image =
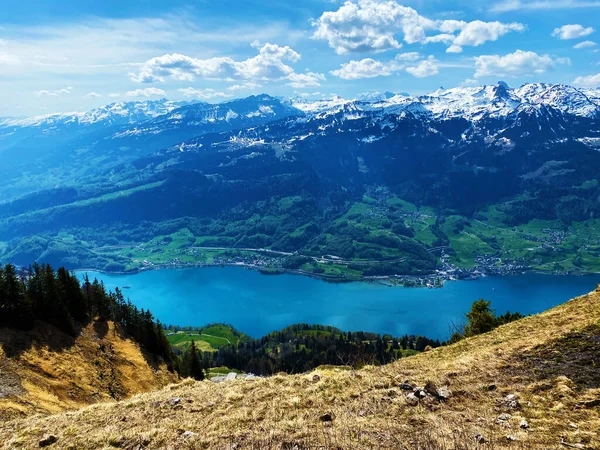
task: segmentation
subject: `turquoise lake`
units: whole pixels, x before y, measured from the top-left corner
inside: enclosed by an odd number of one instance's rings
[[[255,271],[234,267],[171,269],[151,271],[128,275],[114,275],[88,271],[89,278],[103,280],[108,289],[123,288],[124,295],[140,308],[148,309],[165,324],[189,325],[198,326],[216,322],[230,324],[239,330],[256,338],[292,324],[301,323],[331,325],[346,331],[368,331],[395,335],[414,334],[443,339],[448,338],[450,324],[462,321],[472,302],[480,298],[490,299],[498,314],[508,310],[529,314],[537,313],[593,290],[600,282],[600,276],[577,277],[531,274],[503,277],[489,277],[476,280],[447,282],[442,289],[391,287],[368,283],[333,284],[303,276],[291,275],[266,276]]]

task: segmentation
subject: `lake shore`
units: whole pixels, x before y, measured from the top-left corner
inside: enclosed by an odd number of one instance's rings
[[[110,275],[131,275],[151,271],[170,269],[182,269],[228,267],[238,267],[258,272],[263,275],[271,276],[289,274],[307,277],[335,284],[352,283],[357,282],[378,284],[391,287],[395,286],[433,288],[442,288],[447,281],[464,280],[475,280],[490,276],[512,276],[530,273],[553,276],[580,276],[584,277],[597,275],[600,273],[588,272],[573,273],[569,272],[545,271],[520,266],[516,267],[498,268],[491,273],[480,269],[482,268],[454,270],[450,272],[441,270],[431,274],[419,276],[409,275],[363,276],[342,277],[316,273],[297,269],[275,268],[237,262],[232,263],[206,264],[208,263],[188,264],[184,263],[150,264],[146,266],[126,271],[107,271],[102,269],[90,268],[72,269],[76,272],[95,272]]]

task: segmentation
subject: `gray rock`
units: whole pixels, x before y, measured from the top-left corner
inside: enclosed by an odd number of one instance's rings
[[[415,388],[414,388],[413,392],[417,398],[421,399],[426,398],[428,394],[427,393],[422,387],[417,387]]]
[[[181,403],[181,399],[179,398],[171,398],[168,402],[171,406],[178,405]]]
[[[512,417],[512,415],[507,413],[504,413],[499,416],[498,417],[495,422],[498,423],[504,422],[510,420]]]
[[[507,441],[512,442],[517,441],[517,437],[513,435],[506,435],[505,438]]]
[[[232,372],[226,375],[224,382],[225,381],[231,381],[236,379],[237,378],[237,374],[238,373]]]
[[[514,394],[509,394],[504,398],[502,402],[504,406],[508,408],[515,409],[519,408],[521,406],[519,401],[516,395]]]
[[[211,382],[215,383],[219,383],[225,381],[226,376],[215,376],[210,379]]]
[[[321,379],[321,377],[319,375],[315,374],[312,379],[314,383],[315,382],[319,382]]]
[[[186,439],[191,438],[195,436],[195,433],[191,431],[187,430],[188,431],[184,431],[181,435],[182,438]]]
[[[408,393],[405,397],[407,401],[408,404],[414,406],[418,404],[419,402],[419,398],[412,392],[410,393]]]
[[[402,390],[409,391],[413,391],[414,388],[415,387],[410,384],[405,382],[400,384],[399,387]]]
[[[452,397],[453,395],[452,391],[448,388],[448,387],[444,386],[437,390],[437,397],[441,400],[446,400]]]
[[[528,422],[524,419],[520,422],[520,428],[523,429],[528,429],[529,427],[529,426]]]
[[[58,438],[55,436],[51,434],[47,434],[43,436],[43,437],[39,442],[39,446],[42,447],[46,447],[51,445],[57,442]]]

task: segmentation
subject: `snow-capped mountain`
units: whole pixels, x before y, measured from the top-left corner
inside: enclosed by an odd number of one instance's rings
[[[244,128],[258,125],[290,116],[302,114],[300,110],[271,96],[263,94],[216,104],[199,102],[182,106],[172,110],[165,114],[157,116],[151,120],[125,128],[114,134],[111,138],[116,139],[144,136],[154,136],[166,134],[180,133],[180,141],[193,136],[230,129]]]
[[[116,102],[85,112],[74,112],[50,114],[24,118],[0,119],[0,127],[54,127],[64,125],[77,125],[85,127],[100,123],[105,126],[123,125],[143,122],[168,113],[177,108],[189,103],[186,102],[175,102],[163,99],[155,101],[151,100],[146,101]]]
[[[382,115],[399,114],[406,110],[415,113],[419,111],[429,119],[440,120],[461,118],[473,122],[493,118],[505,118],[522,110],[548,107],[566,115],[594,118],[600,118],[600,89],[578,89],[569,85],[537,83],[527,84],[515,89],[511,88],[503,81],[497,84],[475,87],[460,87],[449,89],[439,89],[426,95],[412,96],[404,94],[390,95],[390,93],[364,96],[353,101],[336,97],[320,100],[291,99],[291,104],[309,115],[335,114],[344,108],[350,109],[353,116],[360,112],[371,113],[378,110]]]

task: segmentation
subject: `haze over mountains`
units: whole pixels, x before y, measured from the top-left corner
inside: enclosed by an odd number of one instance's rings
[[[395,241],[382,244],[406,256],[417,270],[432,271],[437,265],[425,250],[452,240],[436,221],[431,228],[431,238],[399,230],[404,226],[411,228],[407,215],[395,217],[387,209],[380,212],[400,228],[393,232],[376,225],[361,237],[365,226],[344,215],[366,195],[382,205],[392,197],[435,210],[428,215],[490,218],[490,208],[500,205],[503,226],[526,224],[533,220],[559,221],[565,226],[599,217],[600,207],[595,199],[600,193],[596,168],[600,166],[600,90],[536,83],[513,88],[500,81],[497,85],[443,89],[421,96],[388,93],[349,100],[336,97],[318,100],[274,98],[264,94],[214,105],[201,102],[182,104],[165,100],[113,104],[85,113],[61,114],[24,119],[5,119],[0,122],[0,154],[3,158],[0,215],[0,229],[5,240],[4,257],[32,260],[48,254],[49,242],[66,230],[85,248],[106,245],[106,241],[82,238],[102,226],[118,234],[117,243],[147,240],[157,236],[157,230],[141,232],[139,226],[180,221],[163,232],[169,233],[202,222],[203,232],[222,247],[266,247],[281,251],[312,251],[352,258],[364,243],[370,249],[382,235]],[[228,231],[233,216],[246,221],[254,215],[260,219],[254,228]],[[49,262],[66,264],[73,250],[63,249]],[[294,199],[290,211],[272,205],[288,197]],[[23,249],[23,239],[44,236],[34,246]],[[332,236],[348,235],[349,244],[334,243]],[[341,216],[349,223],[345,230],[338,222]],[[69,264],[75,267],[85,263],[75,258]]]

